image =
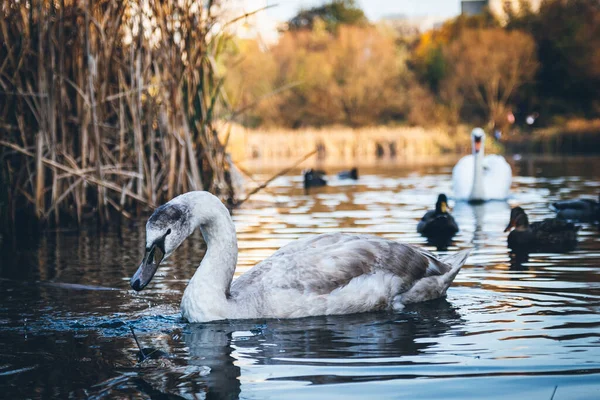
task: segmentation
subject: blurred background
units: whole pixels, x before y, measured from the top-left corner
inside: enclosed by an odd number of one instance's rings
[[[248,111],[236,121],[249,129],[268,130],[321,128],[320,134],[325,137],[343,131],[347,126],[364,132],[364,137],[372,135],[372,126],[395,131],[397,137],[428,136],[429,154],[440,148],[452,152],[469,137],[459,134],[462,125],[480,125],[513,150],[543,148],[547,151],[580,152],[590,150],[589,142],[580,135],[599,133],[600,58],[596,49],[600,37],[599,8],[597,2],[572,0],[524,1],[394,1],[344,1],[327,2],[285,1],[276,6],[260,1],[246,2],[245,9],[269,7],[243,23],[224,58],[224,67],[228,76],[225,86],[230,103]],[[565,135],[572,135],[575,142],[567,148],[561,148]]]

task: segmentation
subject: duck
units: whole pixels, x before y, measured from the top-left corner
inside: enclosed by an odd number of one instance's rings
[[[584,222],[593,221],[600,221],[600,194],[597,201],[590,199],[584,198],[560,201],[552,203],[551,208],[557,212],[557,217],[562,219],[573,220]]]
[[[502,156],[498,155],[484,155],[485,133],[482,128],[474,128],[471,133],[472,149],[472,154],[461,158],[454,167],[452,173],[452,177],[454,197],[457,200],[464,200],[474,203],[478,203],[493,200],[506,200],[509,195],[512,179],[512,171],[510,166]]]
[[[150,283],[160,264],[170,256],[198,227],[207,245],[206,253],[184,291],[180,306],[182,317],[189,322],[204,322],[218,320],[268,318],[297,318],[310,316],[347,314],[385,310],[402,310],[405,305],[443,297],[469,255],[470,248],[439,258],[418,247],[367,234],[327,233],[295,240],[286,245],[233,281],[238,255],[236,230],[229,211],[217,197],[206,191],[193,191],[178,196],[155,210],[148,220],[146,226],[145,252],[141,263],[130,281],[131,289],[141,291]]]
[[[349,170],[345,170],[338,173],[338,178],[341,179],[347,179],[358,180],[358,169],[355,167]]]
[[[511,231],[508,237],[508,247],[514,251],[521,253],[544,252],[562,253],[573,250],[577,244],[577,232],[580,228],[571,223],[555,218],[547,218],[541,221],[530,224],[526,212],[520,207],[515,207],[511,211],[509,224],[503,232]]]
[[[327,185],[327,181],[325,178],[326,174],[324,171],[310,168],[312,169],[307,169],[303,171],[303,176],[304,188],[307,192],[309,188],[314,187],[321,187]]]
[[[448,211],[448,197],[443,193],[438,196],[435,206],[435,210],[427,211],[417,225],[417,232],[428,238],[451,238],[460,230],[454,218]]]

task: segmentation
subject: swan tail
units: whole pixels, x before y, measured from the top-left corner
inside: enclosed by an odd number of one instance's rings
[[[441,258],[441,261],[452,268],[443,276],[446,290],[449,287],[462,267],[466,261],[472,250],[473,249],[466,249]]]
[[[471,251],[470,249],[461,251],[437,260],[450,267],[450,268],[444,275],[431,275],[422,279],[417,280],[415,284],[408,290],[395,296],[393,302],[393,309],[400,310],[407,304],[431,300],[444,296],[447,290],[452,283]]]

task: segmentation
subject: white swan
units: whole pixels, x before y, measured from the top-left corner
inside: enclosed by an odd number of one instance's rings
[[[492,155],[484,156],[485,132],[480,128],[474,128],[471,134],[473,153],[460,159],[453,169],[452,175],[454,196],[456,200],[467,200],[475,202],[493,200],[505,200],[509,194],[512,178],[512,174],[511,167],[502,156],[496,155]]]
[[[317,315],[344,314],[380,310],[400,309],[406,304],[434,299],[443,296],[468,256],[470,249],[439,259],[419,248],[374,236],[336,233],[319,235],[295,241],[281,248],[272,255],[232,282],[237,260],[238,251],[235,227],[227,209],[218,198],[207,192],[197,191],[181,195],[156,209],[146,224],[146,249],[144,259],[131,281],[131,287],[138,292],[149,283],[162,260],[170,255],[198,226],[207,244],[206,254],[184,292],[181,304],[182,316],[190,322],[201,322],[213,320],[259,318],[293,318]]]

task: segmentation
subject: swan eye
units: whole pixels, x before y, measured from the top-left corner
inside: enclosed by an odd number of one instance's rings
[[[169,228],[167,231],[165,236],[170,234],[171,233],[171,229]]]

